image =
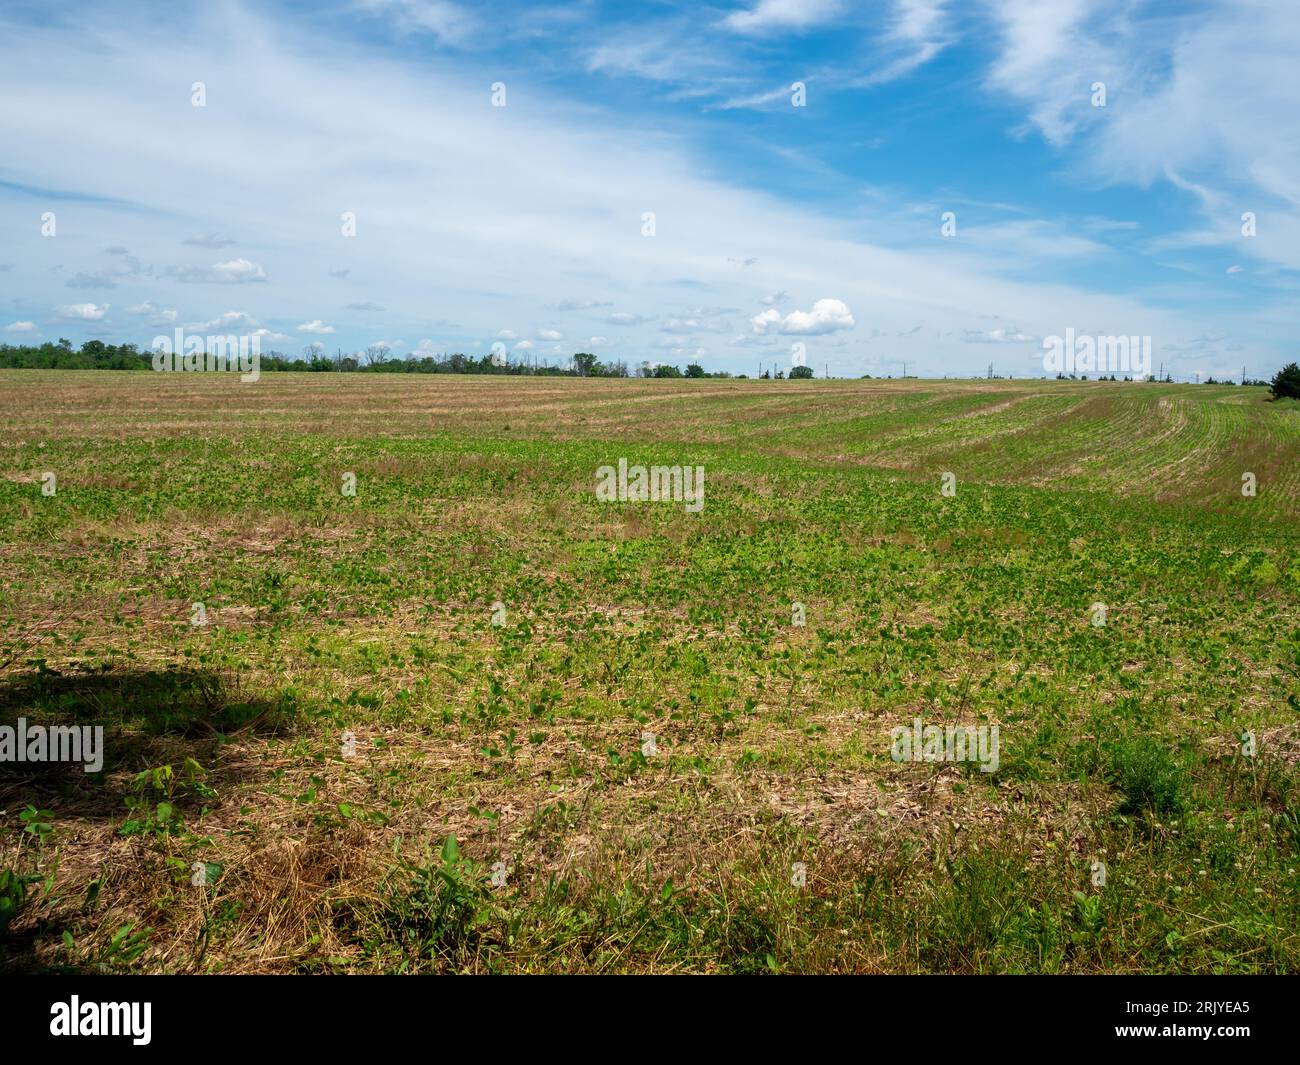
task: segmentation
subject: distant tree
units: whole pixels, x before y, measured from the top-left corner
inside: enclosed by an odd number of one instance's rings
[[[678,367],[666,364],[660,364],[654,368],[652,377],[661,378],[680,378],[684,375]]]
[[[598,362],[598,357],[593,353],[580,352],[573,355],[573,360],[575,371],[581,376],[591,376],[597,372]]]
[[[702,366],[697,363],[690,363],[686,369],[685,374],[686,378],[705,378],[706,374]]]
[[[390,349],[388,345],[380,343],[371,345],[366,348],[364,354],[365,361],[367,366],[375,367],[380,366],[388,362],[390,354]]]
[[[1293,362],[1280,369],[1270,383],[1270,391],[1274,398],[1300,398],[1300,366]]]
[[[811,367],[805,366],[796,366],[791,369],[789,373],[789,379],[810,379],[814,377],[814,373]]]

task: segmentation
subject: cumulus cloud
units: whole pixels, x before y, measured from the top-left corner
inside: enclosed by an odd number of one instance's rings
[[[31,321],[16,321],[5,327],[5,333],[16,334],[33,333],[37,332],[37,327],[35,323]]]
[[[301,332],[323,335],[327,334],[331,334],[335,332],[335,328],[322,322],[321,320],[316,319],[309,322],[298,324],[297,329]]]
[[[783,317],[777,310],[770,308],[751,318],[752,331],[759,335],[777,334],[784,335],[824,335],[854,327],[855,322],[847,305],[842,300],[826,298],[817,300],[808,312],[795,310]]]
[[[106,313],[110,308],[110,304],[99,305],[92,303],[82,303],[62,306],[58,312],[59,317],[65,320],[80,321],[99,321],[103,319]]]
[[[687,334],[699,331],[701,327],[698,321],[692,319],[668,318],[659,328],[666,333]]]
[[[1039,342],[1041,338],[1014,327],[999,327],[989,331],[971,330],[965,330],[962,338],[965,343],[988,343],[992,344],[1009,343]]]
[[[539,340],[555,342],[565,338],[562,333],[553,329],[539,329],[536,335]]]
[[[127,313],[138,316],[148,316],[150,325],[165,325],[172,324],[177,320],[178,312],[174,309],[162,307],[151,301],[147,300],[139,304],[127,308]]]
[[[243,258],[216,263],[209,267],[198,267],[192,266],[171,268],[169,275],[182,282],[195,283],[234,284],[264,282],[269,279],[262,265]]]
[[[293,342],[296,338],[289,335],[264,328],[258,328],[251,331],[250,336],[257,337],[265,341],[280,343],[284,343]]]
[[[207,331],[248,331],[257,328],[258,322],[245,312],[231,310],[224,313],[213,319],[206,322],[188,324],[184,327],[188,329]]]

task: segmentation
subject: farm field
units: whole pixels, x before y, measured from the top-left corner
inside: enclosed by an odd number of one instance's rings
[[[1069,381],[701,381],[269,373],[250,386],[229,375],[5,370],[0,390],[0,721],[105,726],[104,766],[0,764],[0,933],[0,968],[15,971],[211,972],[1278,973],[1300,968],[1300,406],[1255,388]],[[596,470],[620,463],[705,468],[704,504],[601,501]],[[998,727],[997,763],[894,761],[892,729],[922,724]]]

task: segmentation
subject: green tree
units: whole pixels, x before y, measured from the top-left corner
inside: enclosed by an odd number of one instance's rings
[[[685,376],[689,378],[704,378],[706,374],[702,366],[697,363],[690,363],[686,369]]]
[[[793,367],[790,371],[788,379],[811,379],[814,375],[812,368],[805,365]]]
[[[1270,387],[1271,392],[1274,398],[1300,398],[1300,366],[1293,362],[1281,369],[1273,378]]]

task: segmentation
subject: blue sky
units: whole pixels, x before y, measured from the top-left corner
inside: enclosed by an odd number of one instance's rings
[[[363,0],[331,4],[6,4],[0,31],[0,340],[17,343],[59,338],[149,341],[173,330],[261,335],[263,348],[298,353],[311,342],[347,352],[386,342],[395,356],[505,346],[512,356],[563,364],[573,353],[755,373],[759,364],[788,366],[796,343],[819,374],[983,374],[1042,375],[1042,337],[1075,333],[1151,335],[1156,360],[1178,375],[1266,375],[1296,355],[1300,243],[1300,11],[1287,2],[1157,3],[1087,0],[1001,2],[758,0],[710,5],[683,3],[470,4],[444,0]],[[343,212],[356,215],[356,236],[343,235]],[[493,84],[505,84],[505,106],[493,106]],[[1255,215],[1255,235],[1242,234],[1243,213]],[[944,212],[955,215],[956,233],[942,234]]]

